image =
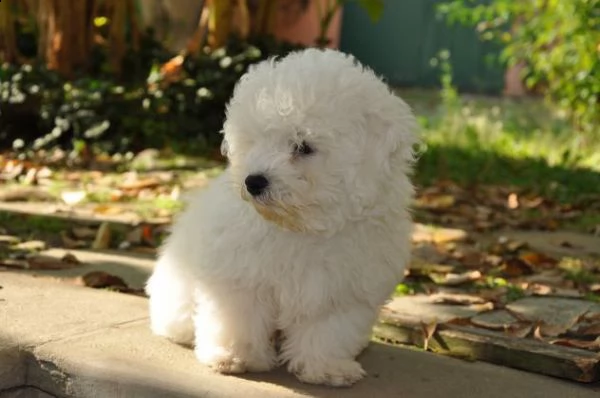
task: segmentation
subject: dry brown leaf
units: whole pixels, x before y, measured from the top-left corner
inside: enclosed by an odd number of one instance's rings
[[[142,238],[143,242],[149,245],[154,245],[154,241],[153,230],[152,226],[148,224],[144,224],[146,225],[142,225],[141,229],[142,231]]]
[[[463,266],[471,268],[478,267],[482,266],[484,262],[485,254],[478,251],[471,250],[460,254],[457,258]]]
[[[41,255],[37,255],[26,258],[27,265],[27,269],[32,270],[59,270],[72,268],[76,267],[81,263],[72,261],[72,259],[63,257],[61,259],[53,257]]]
[[[541,333],[541,326],[538,322],[534,327],[533,332],[533,338],[540,340],[544,340],[544,338]]]
[[[181,55],[177,55],[162,65],[160,69],[160,73],[162,78],[165,83],[168,83],[177,81],[181,78],[183,70],[183,64],[185,60],[185,57]]]
[[[517,277],[525,275],[529,275],[533,273],[533,270],[529,264],[517,257],[512,257],[505,261],[502,267],[503,274],[509,277]]]
[[[507,207],[512,210],[517,209],[519,206],[519,199],[516,193],[512,193],[508,196],[507,201]]]
[[[431,195],[429,196],[423,196],[416,200],[416,206],[418,207],[430,209],[446,209],[451,207],[456,204],[456,198],[452,195]]]
[[[442,293],[438,293],[431,296],[432,304],[441,304],[462,305],[483,304],[487,301],[482,298],[477,296],[473,296],[466,294]]]
[[[423,344],[423,348],[426,352],[428,349],[429,342],[432,337],[434,334],[437,328],[437,320],[433,319],[430,323],[421,322],[421,329],[423,333],[423,337],[424,339]]]
[[[118,188],[124,191],[138,191],[144,189],[154,188],[160,185],[162,183],[158,179],[150,177],[145,179],[131,181],[123,182]]]
[[[540,323],[539,326],[539,332],[541,336],[548,337],[556,337],[563,334],[567,332],[568,327],[567,327],[563,325],[549,325],[544,323]]]
[[[519,199],[522,206],[528,209],[533,209],[538,207],[544,203],[544,198],[540,197],[523,197]]]
[[[96,235],[96,229],[91,228],[87,227],[72,227],[71,232],[75,238],[80,239],[90,239],[95,237]]]
[[[518,251],[527,247],[529,245],[525,242],[519,241],[508,241],[504,246],[507,252],[514,253]]]
[[[37,251],[46,249],[47,244],[43,241],[39,240],[30,240],[32,241],[27,241],[16,244],[14,247],[16,250],[33,251]]]
[[[106,222],[103,222],[98,230],[94,241],[91,247],[96,250],[100,250],[109,248],[111,239],[111,233],[110,224]]]
[[[63,246],[69,249],[82,248],[87,246],[87,242],[84,241],[71,238],[66,231],[61,231],[61,233],[60,234]]]
[[[459,285],[465,283],[476,281],[482,277],[482,273],[478,270],[469,271],[461,274],[456,274],[450,273],[445,276],[445,278],[440,281],[441,284],[450,286]]]
[[[533,252],[529,252],[520,255],[519,258],[528,264],[533,267],[546,267],[550,268],[555,266],[559,263],[557,260],[551,257],[541,253]]]
[[[599,337],[592,341],[572,339],[559,339],[550,341],[551,344],[571,347],[590,350],[595,351],[600,351],[600,337]]]
[[[520,322],[512,325],[506,328],[504,332],[508,335],[512,337],[521,338],[525,338],[531,333],[533,326],[531,323]]]
[[[528,285],[527,290],[533,294],[534,295],[543,296],[547,296],[552,294],[553,292],[553,288],[549,286],[537,283],[533,283]]]
[[[76,257],[76,256],[71,253],[67,253],[60,259],[64,262],[71,264],[78,265],[83,263]]]
[[[3,260],[0,260],[0,267],[6,268],[17,269],[26,269],[28,268],[28,264],[26,260],[5,259],[1,259]]]
[[[123,213],[125,211],[122,207],[111,205],[102,204],[93,208],[93,212],[95,213],[107,215],[114,215]]]
[[[84,200],[87,195],[88,194],[84,191],[66,191],[61,193],[61,198],[65,204],[69,206],[73,206],[79,203]]]
[[[589,322],[596,322],[596,321],[600,322],[600,312],[595,312],[591,311],[584,314],[583,313],[582,320]]]
[[[442,293],[438,293],[431,296],[432,302],[434,304],[466,305],[483,304],[488,301],[478,296],[464,294]]]
[[[142,228],[138,226],[133,229],[127,233],[126,237],[126,241],[130,244],[140,244],[142,241],[142,237],[143,233]]]
[[[110,287],[118,289],[127,289],[128,287],[124,280],[117,276],[101,271],[93,271],[81,276],[81,284],[88,287],[97,288],[105,288]]]
[[[526,290],[532,294],[538,296],[550,296],[561,297],[576,298],[580,298],[585,297],[583,293],[576,289],[567,288],[553,287],[547,285],[536,283],[526,285]]]
[[[580,335],[583,335],[600,336],[600,322],[596,322],[594,323],[585,325],[581,325],[577,330],[576,333]]]
[[[472,326],[473,324],[471,321],[471,319],[467,317],[463,318],[453,318],[446,322],[444,323],[447,324],[462,326]]]

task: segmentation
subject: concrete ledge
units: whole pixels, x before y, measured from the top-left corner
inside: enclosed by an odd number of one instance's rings
[[[25,385],[26,375],[26,355],[20,348],[15,346],[9,339],[0,339],[0,391],[6,390]]]
[[[369,376],[351,389],[336,389],[302,384],[282,369],[263,374],[251,374],[238,377],[218,375],[197,363],[191,350],[171,343],[150,333],[147,318],[147,302],[144,298],[74,286],[26,275],[0,271],[0,357],[0,398],[35,397],[144,397],[215,397],[281,398],[310,397],[411,397],[504,398],[508,397],[547,398],[597,398],[600,394],[600,386],[584,386],[488,364],[468,362],[418,351],[373,343],[360,358]]]

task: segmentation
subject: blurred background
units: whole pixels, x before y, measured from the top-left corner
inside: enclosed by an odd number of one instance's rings
[[[466,186],[477,184],[499,184],[523,187],[563,202],[596,192],[600,184],[600,139],[598,129],[600,99],[600,0],[397,0],[1,0],[0,5],[0,143],[3,181],[36,183],[35,171],[26,179],[28,168],[45,166],[119,171],[157,162],[192,165],[222,163],[218,150],[225,105],[237,80],[252,63],[305,46],[329,46],[351,53],[382,76],[416,110],[425,140],[416,177],[420,187],[447,180]]]

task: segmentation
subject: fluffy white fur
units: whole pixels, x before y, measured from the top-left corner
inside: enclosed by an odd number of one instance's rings
[[[266,371],[283,362],[303,382],[342,386],[351,385],[366,374],[355,358],[367,345],[378,310],[401,279],[409,257],[411,221],[408,208],[414,192],[408,176],[413,162],[413,147],[417,140],[415,120],[408,106],[368,69],[359,65],[354,59],[337,51],[309,49],[255,65],[239,82],[227,110],[223,147],[229,157],[229,168],[207,188],[198,192],[175,223],[148,284],[152,331],[176,342],[194,344],[197,359],[221,372]],[[257,198],[249,195],[244,184],[247,175],[262,174],[271,182],[266,192]],[[315,151],[304,155],[294,151],[304,142]],[[275,350],[274,332],[281,331],[281,348]]]

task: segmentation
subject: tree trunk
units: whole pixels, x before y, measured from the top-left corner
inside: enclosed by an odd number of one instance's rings
[[[16,45],[16,37],[14,16],[12,10],[12,6],[14,6],[13,0],[0,1],[0,60],[6,62],[15,62],[18,57],[18,53]]]

